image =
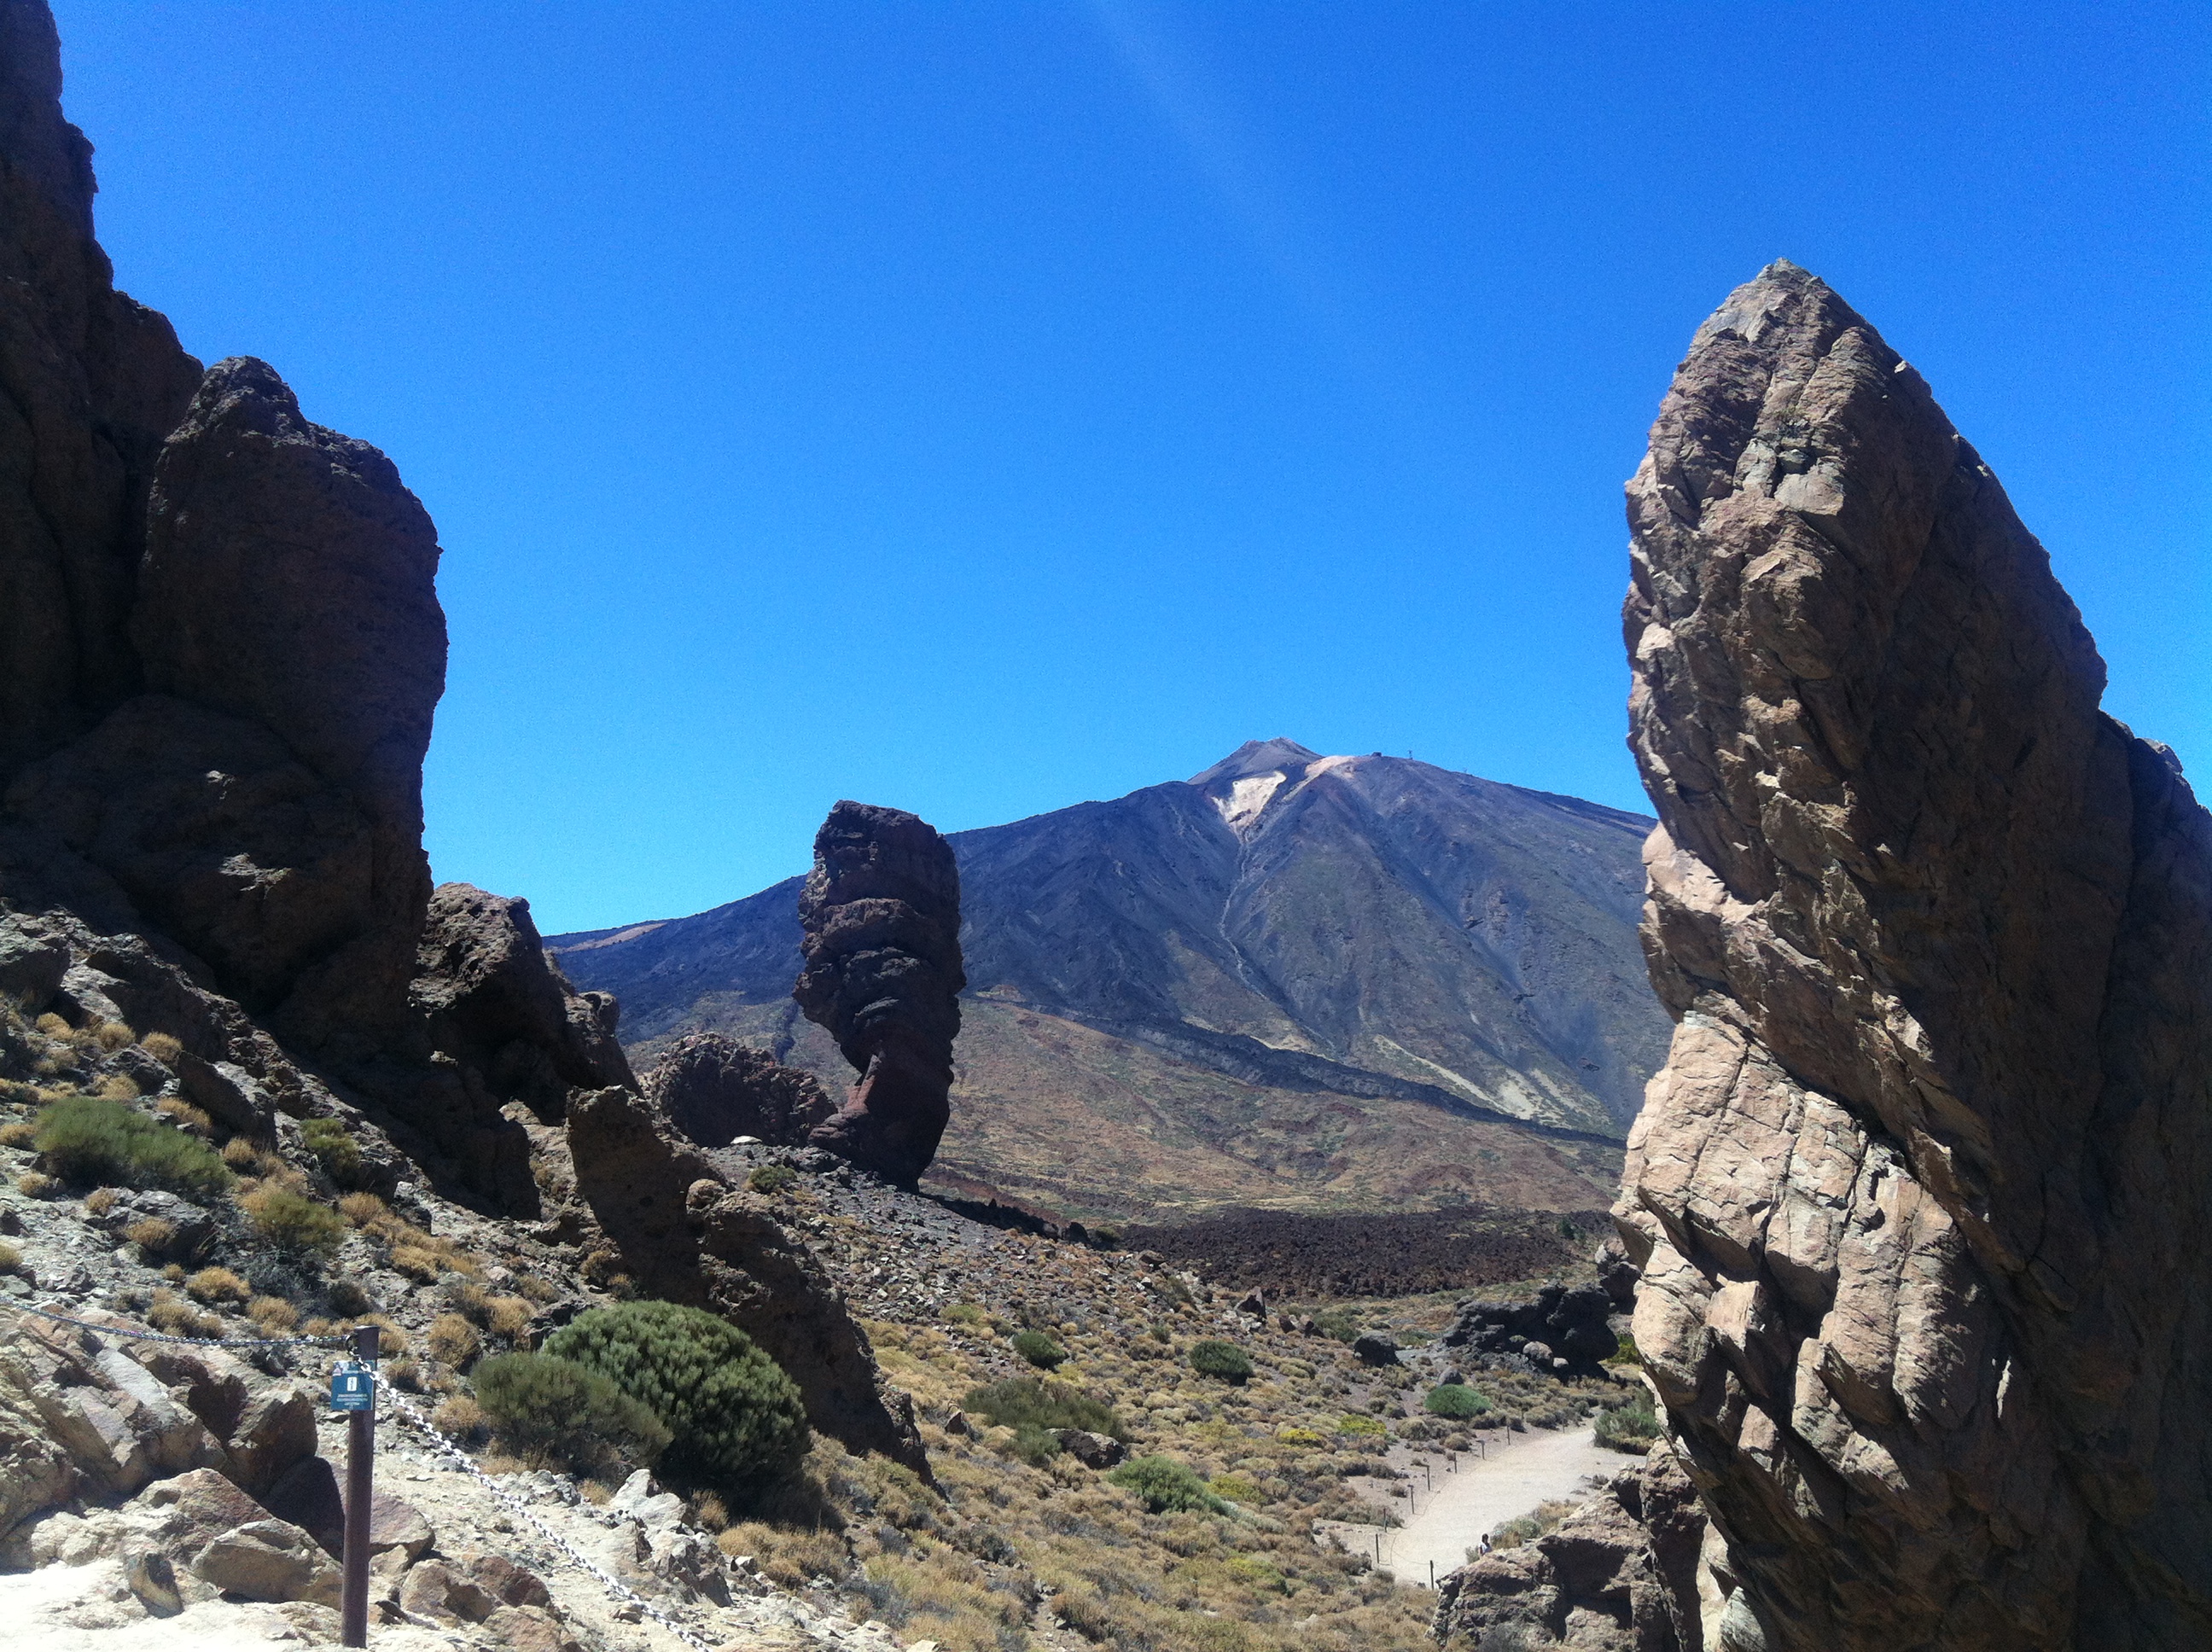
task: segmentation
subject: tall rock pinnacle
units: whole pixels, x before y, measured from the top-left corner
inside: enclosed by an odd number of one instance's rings
[[[2212,825],[2169,755],[2099,712],[2103,665],[2042,550],[1914,371],[1820,280],[1781,263],[1735,292],[1696,335],[1627,492],[1635,568],[1624,619],[1634,672],[1632,744],[1662,823],[1649,842],[1645,938],[1655,985],[1680,1023],[1632,1138],[1619,1224],[1644,1269],[1634,1335],[1741,1582],[1724,1643],[1832,1652],[2212,1645]]]
[[[961,1024],[957,995],[965,982],[961,957],[959,877],[951,847],[928,823],[900,811],[841,800],[832,810],[816,838],[814,865],[799,905],[805,963],[793,994],[807,1017],[827,1029],[860,1076],[843,1108],[810,1134],[811,1141],[899,1183],[913,1184],[932,1161],[948,1121],[953,1042]]]

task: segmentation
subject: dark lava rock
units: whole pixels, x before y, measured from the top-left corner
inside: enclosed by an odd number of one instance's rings
[[[770,1054],[714,1032],[688,1035],[669,1048],[642,1078],[642,1090],[683,1135],[703,1147],[724,1147],[739,1136],[751,1136],[774,1145],[798,1145],[832,1115],[836,1107],[811,1072],[779,1065]]]
[[[952,1044],[961,1025],[957,994],[965,983],[959,943],[960,882],[951,848],[934,829],[911,813],[840,800],[816,837],[814,865],[799,902],[805,963],[793,994],[805,1015],[829,1030],[860,1077],[838,1113],[811,1133],[811,1141],[901,1185],[912,1186],[931,1163],[949,1118]]]
[[[1127,1458],[1127,1446],[1112,1436],[1079,1430],[1066,1429],[1054,1431],[1061,1447],[1087,1467],[1101,1470],[1114,1467]]]
[[[1477,1301],[1461,1303],[1455,1320],[1440,1339],[1444,1346],[1484,1356],[1525,1355],[1531,1363],[1529,1369],[1549,1374],[1553,1357],[1566,1360],[1570,1367],[1588,1366],[1614,1353],[1620,1343],[1607,1322],[1613,1309],[1613,1298],[1600,1286],[1585,1286],[1571,1289],[1556,1285],[1541,1287],[1532,1303]]]
[[[1400,1345],[1394,1338],[1380,1333],[1366,1333],[1356,1338],[1351,1345],[1351,1351],[1364,1364],[1376,1366],[1387,1366],[1399,1364]]]

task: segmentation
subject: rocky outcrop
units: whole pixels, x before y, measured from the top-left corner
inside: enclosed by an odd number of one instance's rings
[[[1741,1586],[1723,1643],[1777,1649],[2179,1649],[2212,1642],[2212,1524],[2205,1518],[2203,1462],[2212,1444],[2212,827],[2169,755],[2100,713],[2103,666],[2043,551],[1916,373],[1826,285],[1780,264],[1735,292],[1696,335],[1628,491],[1635,573],[1625,622],[1635,674],[1632,743],[1662,821],[1649,846],[1645,934],[1655,987],[1680,1024],[1633,1134],[1620,1226],[1642,1273],[1633,1333]]]
[[[720,1147],[746,1135],[771,1145],[799,1145],[835,1112],[836,1106],[811,1072],[779,1065],[770,1054],[714,1032],[686,1036],[670,1047],[643,1078],[641,1090],[682,1135],[701,1146]]]
[[[1533,1302],[1472,1300],[1458,1303],[1455,1319],[1439,1339],[1445,1347],[1463,1351],[1482,1362],[1523,1363],[1534,1374],[1564,1376],[1577,1370],[1586,1371],[1616,1351],[1619,1339],[1607,1323],[1615,1304],[1602,1286],[1567,1287],[1554,1284],[1540,1288]]]
[[[745,1332],[788,1373],[801,1389],[811,1424],[857,1451],[881,1451],[927,1475],[927,1462],[908,1399],[884,1382],[866,1339],[804,1240],[777,1220],[769,1198],[735,1186],[708,1153],[679,1136],[651,1103],[623,1089],[607,1089],[574,1099],[568,1109],[567,1139],[579,1193],[619,1252],[623,1266],[646,1295],[711,1309]]]
[[[957,994],[966,983],[960,955],[960,879],[951,848],[934,829],[910,813],[848,801],[837,802],[815,839],[815,865],[799,902],[805,963],[793,995],[807,1017],[827,1029],[860,1076],[842,1108],[811,1133],[814,1143],[902,1185],[913,1185],[931,1163],[948,1121],[953,1044],[961,1023]]]
[[[1692,1485],[1671,1456],[1661,1451],[1645,1466],[1615,1475],[1604,1490],[1551,1531],[1520,1545],[1489,1553],[1440,1580],[1433,1631],[1446,1652],[1478,1652],[1492,1646],[1573,1648],[1581,1652],[1702,1652],[1706,1644],[1698,1583],[1698,1559],[1706,1525]]]

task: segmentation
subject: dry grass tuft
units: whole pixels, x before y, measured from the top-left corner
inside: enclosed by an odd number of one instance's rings
[[[173,1067],[183,1053],[183,1045],[175,1036],[164,1032],[156,1032],[146,1036],[140,1042],[148,1054],[164,1065]]]
[[[185,1281],[185,1291],[197,1301],[210,1305],[225,1303],[244,1303],[253,1295],[246,1280],[231,1270],[222,1266],[208,1266],[192,1273]]]

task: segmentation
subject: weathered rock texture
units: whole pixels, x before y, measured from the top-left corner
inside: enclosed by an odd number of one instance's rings
[[[951,848],[933,829],[910,813],[846,800],[836,804],[815,840],[815,864],[799,901],[805,963],[793,995],[807,1017],[829,1029],[860,1076],[842,1108],[811,1133],[813,1142],[901,1184],[913,1185],[933,1157],[950,1115],[953,1043],[961,1025],[957,994],[965,984],[961,957],[959,877]]]
[[[1671,1455],[1662,1449],[1645,1466],[1615,1475],[1605,1489],[1547,1534],[1484,1557],[1441,1579],[1433,1630],[1446,1652],[1476,1652],[1494,1646],[1574,1648],[1580,1652],[1701,1652],[1706,1643],[1698,1588],[1698,1559],[1707,1526],[1693,1487]]]
[[[1779,264],[1735,293],[1696,335],[1628,491],[1635,564],[1625,625],[1635,669],[1632,741],[1658,812],[1644,932],[1656,987],[1680,1023],[1632,1137],[1620,1225],[1643,1271],[1634,1335],[1742,1586],[1732,1634],[1776,1649],[2175,1648],[2212,1645],[2212,827],[2169,755],[2100,713],[2102,664],[2041,550],[1914,371],[1823,283]]]
[[[811,1424],[859,1451],[879,1450],[926,1474],[927,1461],[907,1397],[885,1384],[866,1338],[803,1239],[777,1220],[769,1198],[737,1187],[708,1152],[681,1138],[652,1103],[624,1089],[609,1088],[571,1101],[565,1130],[579,1193],[621,1254],[623,1265],[647,1295],[714,1310],[752,1337],[799,1385]]]
[[[1533,1301],[1476,1300],[1459,1303],[1455,1318],[1440,1339],[1443,1345],[1478,1357],[1482,1363],[1524,1361],[1538,1375],[1564,1375],[1572,1370],[1589,1370],[1616,1351],[1620,1342],[1607,1323],[1614,1304],[1604,1289],[1595,1285],[1571,1289],[1554,1283],[1540,1288]]]
[[[836,1106],[816,1078],[804,1070],[780,1066],[771,1055],[717,1033],[687,1035],[669,1048],[644,1077],[641,1089],[683,1136],[702,1146],[721,1147],[744,1135],[774,1145],[798,1145],[835,1113]]]

